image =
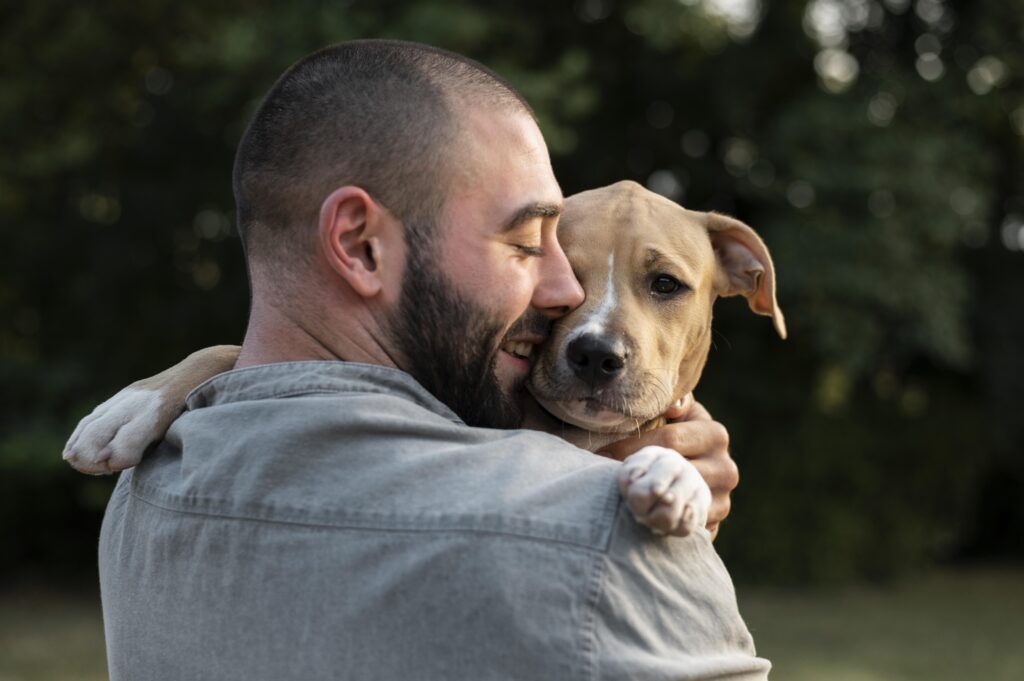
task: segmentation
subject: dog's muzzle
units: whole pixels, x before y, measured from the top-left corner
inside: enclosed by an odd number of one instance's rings
[[[566,361],[576,377],[585,383],[592,389],[597,390],[606,387],[624,372],[628,355],[624,345],[621,341],[591,333],[586,333],[569,342],[566,349]]]

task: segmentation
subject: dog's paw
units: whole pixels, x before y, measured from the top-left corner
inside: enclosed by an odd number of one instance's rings
[[[648,445],[625,459],[619,472],[618,481],[619,489],[628,507],[638,522],[651,528],[655,533],[687,536],[706,525],[711,502],[710,489],[693,464],[674,450]]]
[[[79,472],[96,475],[113,473],[139,464],[146,448],[161,437],[180,412],[180,408],[169,406],[159,391],[129,386],[98,406],[80,421],[65,446],[63,458]]]

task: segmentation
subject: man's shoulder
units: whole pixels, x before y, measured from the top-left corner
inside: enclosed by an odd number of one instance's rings
[[[590,550],[606,548],[620,501],[614,481],[617,463],[577,448],[552,435],[528,430],[504,431],[469,427],[420,395],[399,389],[379,389],[379,383],[339,383],[319,372],[317,379],[283,392],[268,391],[266,385],[241,399],[199,401],[173,425],[166,439],[133,477],[132,493],[165,507],[217,516],[233,514],[270,523],[306,523],[340,528],[422,532],[488,532],[537,541],[556,541]]]

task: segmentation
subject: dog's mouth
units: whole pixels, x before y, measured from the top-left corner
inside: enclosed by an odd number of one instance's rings
[[[552,416],[560,421],[585,430],[597,433],[627,433],[636,431],[637,427],[649,419],[645,417],[631,416],[595,397],[588,397],[568,399],[551,399],[538,394],[529,381],[527,387],[537,403]]]

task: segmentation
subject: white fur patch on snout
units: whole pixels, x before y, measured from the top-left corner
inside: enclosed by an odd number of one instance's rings
[[[139,463],[146,448],[164,434],[172,421],[178,416],[180,409],[168,406],[158,391],[130,387],[122,390],[96,408],[79,422],[64,449],[63,458],[78,471],[94,475],[111,473],[131,467]]]
[[[614,282],[614,253],[610,253],[607,260],[608,268],[606,283],[598,305],[587,315],[582,324],[571,332],[566,339],[567,344],[585,335],[590,334],[599,336],[604,334],[608,321],[618,302]],[[591,291],[587,295],[593,295]]]

